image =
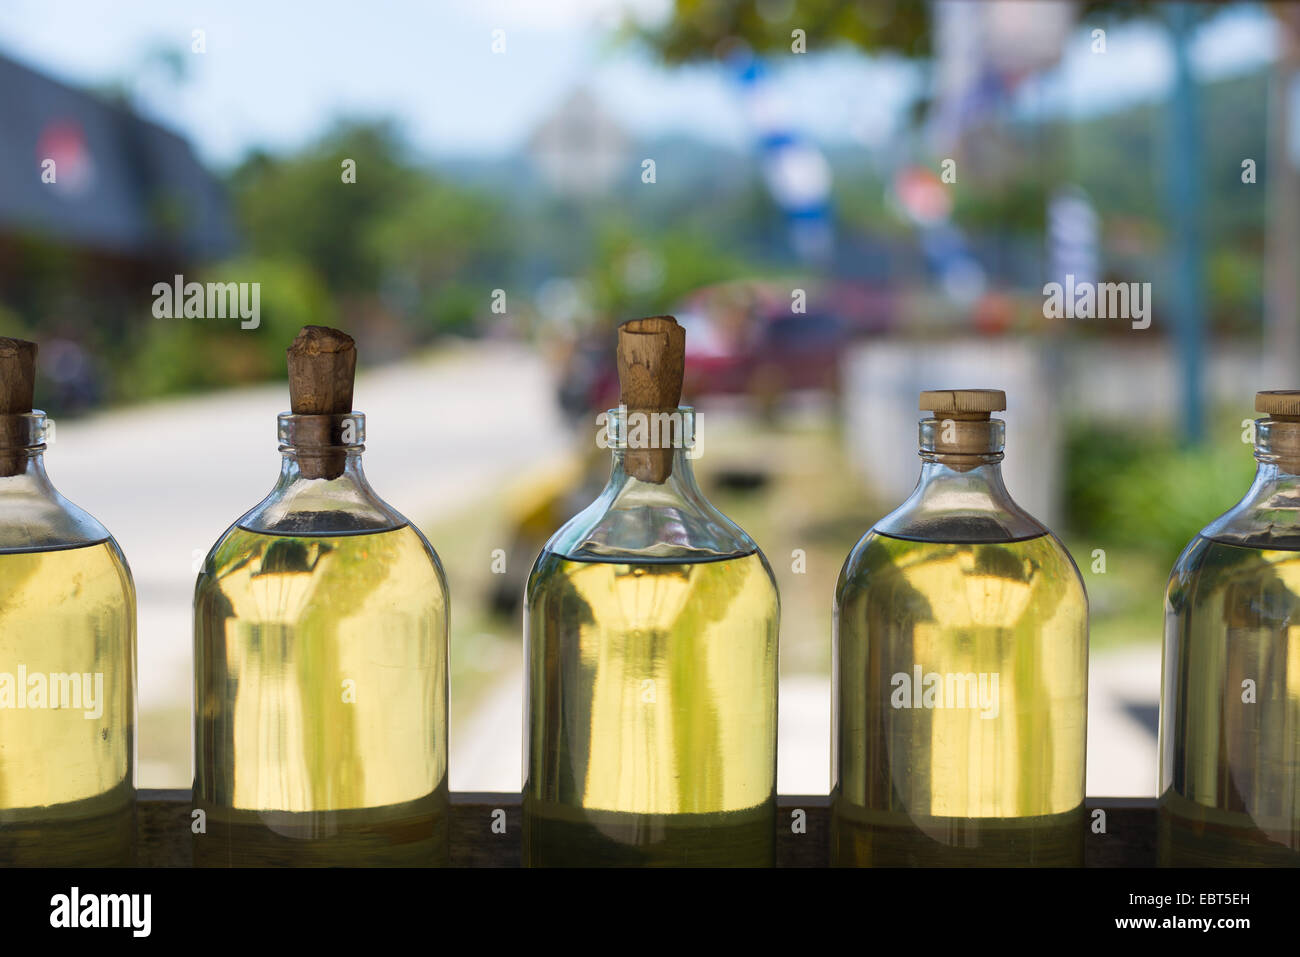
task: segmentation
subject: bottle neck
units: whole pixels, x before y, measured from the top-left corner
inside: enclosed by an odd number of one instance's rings
[[[1262,461],[1257,463],[1255,474],[1250,490],[1247,494],[1247,499],[1262,500],[1286,492],[1300,492],[1300,474],[1279,463]]]
[[[1297,521],[1297,510],[1300,506],[1300,420],[1263,418],[1256,421],[1254,454],[1257,464],[1254,480],[1238,508],[1256,509],[1269,513],[1266,520],[1277,525],[1286,525],[1300,533],[1300,525]]]
[[[0,473],[0,493],[9,494],[44,496],[53,496],[57,494],[45,470],[44,457],[45,445],[33,448],[0,450],[0,460],[4,460],[5,466]]]
[[[320,449],[304,449],[282,446],[280,474],[273,492],[283,495],[338,495],[370,489],[362,464],[363,447]]]
[[[930,499],[944,497],[954,504],[958,498],[971,508],[994,509],[1015,506],[1004,482],[1001,467],[1002,455],[988,456],[985,461],[956,463],[939,456],[923,455],[917,490]]]
[[[697,483],[693,463],[703,450],[697,417],[691,408],[682,407],[654,420],[636,418],[639,414],[622,409],[605,412],[599,420],[598,444],[611,450],[611,473],[598,499],[563,526],[547,544],[547,551],[577,560],[675,562],[709,561],[749,554],[757,550],[755,543],[707,499]]]
[[[99,543],[110,539],[109,533],[97,520],[66,499],[55,489],[46,472],[44,461],[46,423],[44,412],[0,415],[0,551],[31,551],[75,547]]]
[[[1003,423],[999,420],[957,422],[933,419],[920,423],[922,467],[915,490],[903,504],[876,524],[874,531],[900,538],[937,542],[962,543],[1014,541],[1046,534],[1047,529],[1017,505],[1004,484],[1001,466],[1003,458]]]
[[[605,412],[604,430],[597,441],[610,449],[612,461],[610,478],[605,491],[617,498],[629,495],[649,500],[668,501],[673,499],[704,502],[704,497],[697,484],[692,462],[702,451],[699,432],[699,421],[694,409],[689,407],[658,411],[637,411],[622,407]]]
[[[1260,418],[1255,423],[1254,456],[1258,464],[1257,481],[1263,480],[1274,483],[1292,484],[1300,478],[1300,422],[1293,419]]]
[[[634,451],[629,462],[629,450],[613,448],[611,458],[611,472],[605,490],[614,490],[616,495],[634,494],[638,496],[662,499],[704,500],[704,496],[697,483],[690,450],[681,448],[673,449],[667,460],[670,464],[670,470],[661,482],[647,480]]]
[[[364,447],[364,416],[355,412],[345,416],[309,416],[284,414],[279,417],[281,468],[277,482],[267,497],[237,523],[246,530],[283,535],[327,535],[364,533],[390,530],[406,525],[408,521],[379,498],[367,480],[361,463]]]
[[[1294,550],[1300,548],[1300,422],[1281,419],[1262,418],[1255,421],[1255,456],[1257,463],[1254,479],[1242,499],[1231,509],[1202,530],[1201,537],[1243,546]]]

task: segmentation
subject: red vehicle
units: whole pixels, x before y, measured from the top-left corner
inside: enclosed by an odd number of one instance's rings
[[[766,281],[738,281],[702,288],[674,312],[686,332],[686,361],[684,393],[688,400],[709,395],[748,395],[769,403],[792,391],[837,392],[839,384],[839,357],[853,339],[883,331],[892,321],[892,297],[881,287],[843,283],[808,292],[806,312],[792,312],[791,285]],[[591,333],[576,345],[566,364],[561,401],[566,410],[579,415],[617,403],[618,383],[609,356],[613,347],[612,332]]]
[[[686,330],[686,395],[725,394],[771,398],[787,392],[800,390],[835,391],[838,386],[838,358],[850,336],[846,322],[827,312],[812,310],[805,314],[793,314],[787,305],[784,309],[762,309],[736,328],[725,330],[703,313],[686,312],[677,317]]]

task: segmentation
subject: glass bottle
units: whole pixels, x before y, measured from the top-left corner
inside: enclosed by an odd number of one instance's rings
[[[994,390],[922,392],[920,408],[934,413],[920,423],[921,475],[912,496],[873,527],[850,552],[839,578],[834,605],[832,860],[841,866],[1081,866],[1083,861],[1088,611],[1085,592],[1077,567],[1056,537],[1012,501],[1001,476],[1005,424],[990,414],[1005,409],[1005,395]]]
[[[44,412],[0,413],[0,864],[15,866],[127,866],[133,862],[136,595],[130,571],[116,542],[97,520],[61,496],[48,479],[43,461],[47,423]],[[0,341],[0,365],[11,360],[14,340]],[[23,344],[34,367],[36,347]]]
[[[523,815],[523,856],[528,866],[772,866],[775,857],[778,597],[771,569],[753,541],[705,498],[694,478],[692,464],[696,419],[691,407],[664,414],[672,431],[670,473],[660,481],[627,463],[638,443],[628,438],[640,412],[617,409],[605,414],[606,437],[613,453],[611,477],[598,499],[559,530],[543,549],[528,578],[525,614],[527,681],[526,768]]]
[[[1170,577],[1165,604],[1165,634],[1159,752],[1158,862],[1166,866],[1300,866],[1300,392],[1260,392],[1254,407],[1265,416],[1255,421],[1256,478],[1240,502],[1201,531],[1180,556]]]
[[[193,837],[194,859],[197,865],[283,865],[412,866],[446,864],[448,855],[447,722],[447,587],[439,559],[419,530],[376,495],[362,472],[365,418],[362,413],[279,415],[281,476],[268,496],[227,531],[208,554],[197,582],[195,598],[195,802],[206,818],[206,831]]]

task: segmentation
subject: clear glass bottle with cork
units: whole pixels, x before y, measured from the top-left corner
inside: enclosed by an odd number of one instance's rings
[[[125,866],[132,863],[134,836],[134,766],[136,598],[131,573],[116,542],[98,521],[60,495],[47,476],[43,462],[47,424],[44,412],[33,409],[36,343],[0,337],[0,861],[12,866]]]
[[[1265,391],[1256,394],[1255,409],[1263,415],[1254,424],[1255,479],[1240,502],[1201,531],[1177,560],[1167,588],[1159,750],[1158,862],[1166,866],[1300,866],[1300,391]]]
[[[197,582],[195,598],[195,805],[203,814],[205,828],[192,839],[197,865],[365,865],[412,866],[446,864],[448,856],[447,723],[447,588],[438,557],[419,531],[373,492],[361,468],[366,419],[352,408],[356,351],[352,339],[339,331],[308,325],[288,350],[291,411],[278,417],[282,471],[271,493],[230,528],[209,552]]]
[[[1088,610],[1082,579],[1066,549],[1046,528],[1015,504],[1002,481],[1004,423],[991,415],[1007,407],[1001,390],[923,391],[918,407],[933,414],[920,422],[921,475],[912,496],[873,527],[850,552],[839,578],[834,604],[832,861],[841,866],[1079,866],[1083,864]]]
[[[525,616],[527,714],[523,832],[524,863],[531,866],[772,866],[775,856],[778,597],[772,573],[753,540],[705,499],[694,478],[691,457],[697,423],[693,409],[680,407],[685,333],[671,316],[625,322],[619,329],[617,356],[621,391],[620,408],[606,413],[607,438],[614,457],[609,482],[597,500],[558,531],[540,554],[528,579]]]

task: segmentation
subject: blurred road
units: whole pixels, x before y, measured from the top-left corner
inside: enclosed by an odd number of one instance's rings
[[[139,598],[139,712],[143,719],[137,783],[140,787],[188,787],[189,773],[178,776],[176,755],[189,754],[192,668],[192,596],[199,563],[220,534],[271,489],[279,473],[275,417],[288,406],[286,386],[273,385],[132,407],[58,425],[46,459],[52,480],[64,495],[97,516],[117,538],[132,568]],[[453,513],[524,468],[537,466],[565,450],[546,369],[534,351],[506,344],[477,344],[359,374],[354,405],[367,416],[366,474],[388,502],[421,527]]]
[[[1110,797],[1155,796],[1157,789],[1157,740],[1161,671],[1161,649],[1159,644],[1142,644],[1092,655],[1090,663],[1087,792],[1089,796]]]

